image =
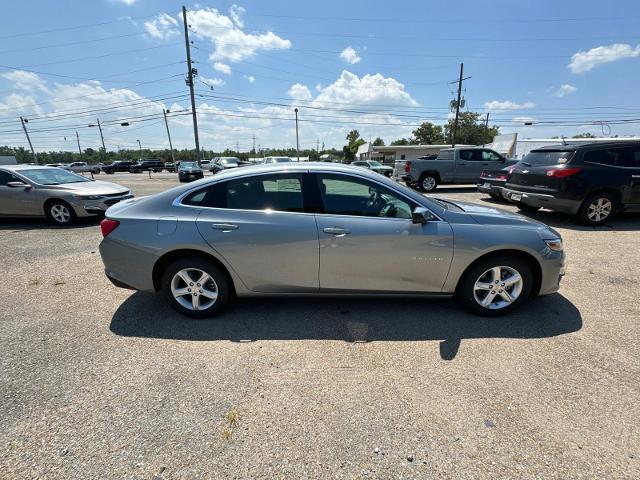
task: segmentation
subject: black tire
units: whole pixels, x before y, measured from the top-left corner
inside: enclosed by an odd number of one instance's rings
[[[531,206],[521,202],[520,202],[516,204],[516,205],[519,210],[526,212],[532,212],[532,213],[537,211],[542,207],[536,206]]]
[[[423,192],[431,192],[436,189],[439,182],[437,175],[428,173],[421,175],[418,184],[418,189]]]
[[[592,194],[584,201],[577,215],[577,219],[581,224],[591,226],[598,226],[602,225],[611,219],[614,215],[617,204],[617,200],[615,196],[606,192]],[[592,211],[592,205],[596,209]],[[600,204],[600,210],[598,209]]]
[[[513,256],[492,256],[480,261],[466,272],[459,285],[457,296],[468,309],[479,315],[493,317],[506,314],[524,303],[530,298],[534,280],[532,270],[525,261]],[[489,304],[495,308],[483,307],[475,297],[484,295],[483,290],[479,290],[477,296],[475,286],[483,274],[495,267],[507,267],[517,272],[522,280],[518,296],[514,301],[498,309],[499,302],[504,302],[500,288],[503,284],[496,284],[491,281],[484,281],[491,285],[495,294],[489,292],[485,295],[491,295],[500,301]],[[511,292],[504,288],[507,293],[514,293],[515,286],[511,286]]]
[[[164,269],[161,279],[161,292],[172,307],[181,313],[192,318],[202,318],[211,317],[222,311],[229,303],[231,296],[230,286],[226,275],[213,263],[204,259],[196,257],[188,257],[174,261]],[[194,310],[186,307],[175,298],[172,292],[172,282],[177,274],[181,271],[186,269],[199,270],[206,273],[213,280],[214,284],[207,282],[209,291],[213,291],[214,285],[217,292],[217,297],[213,304],[201,310]],[[188,286],[184,280],[176,280],[180,286],[184,284],[184,288],[199,287],[195,278],[191,276],[194,281]],[[189,299],[193,299],[192,295],[187,294],[181,297],[188,303]],[[207,298],[207,303],[210,299],[202,295],[198,298]]]
[[[76,221],[77,217],[73,208],[66,202],[62,200],[53,200],[46,202],[44,208],[48,221],[53,224],[59,226],[67,226],[72,224]]]

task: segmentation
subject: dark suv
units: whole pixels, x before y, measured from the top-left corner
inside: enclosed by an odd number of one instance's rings
[[[116,172],[128,172],[131,166],[135,163],[131,161],[115,161],[108,165],[104,165],[102,168],[103,171],[108,174],[112,174]]]
[[[565,145],[551,146],[533,150],[513,167],[503,190],[503,196],[525,211],[533,211],[542,207],[575,215],[581,223],[594,226],[602,224],[609,220],[614,212],[619,210],[640,211],[640,141],[614,141],[579,145]]]
[[[156,160],[143,160],[145,161],[140,161],[133,165],[129,168],[130,173],[140,173],[145,171],[160,172],[165,168],[164,163],[160,161]]]

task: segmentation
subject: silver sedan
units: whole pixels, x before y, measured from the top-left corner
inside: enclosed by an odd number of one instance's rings
[[[134,197],[127,188],[110,182],[94,181],[79,175],[57,167],[21,165],[0,165],[0,216],[9,217],[46,217],[53,223],[59,225],[69,225],[77,218],[104,214],[109,207],[122,200]]]
[[[215,176],[148,197],[129,200],[110,208],[101,225],[104,238],[99,247],[108,278],[117,286],[163,294],[174,308],[191,317],[206,317],[220,312],[232,298],[271,295],[455,295],[469,308],[482,315],[506,314],[532,297],[556,292],[565,267],[561,235],[544,224],[498,209],[425,197],[391,180],[361,168],[332,164],[286,163],[227,170]]]

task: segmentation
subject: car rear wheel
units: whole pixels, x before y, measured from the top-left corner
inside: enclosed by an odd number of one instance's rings
[[[215,264],[203,259],[194,257],[177,260],[170,264],[163,273],[161,281],[161,290],[173,308],[185,315],[194,318],[201,318],[213,316],[223,310],[229,302],[230,295],[229,284],[226,276]]]
[[[76,214],[71,206],[62,200],[53,200],[55,201],[48,202],[45,207],[45,212],[49,221],[55,225],[64,226],[72,224],[76,218]]]
[[[585,225],[594,226],[598,226],[603,224],[613,216],[616,201],[612,194],[604,193],[598,193],[587,198],[583,203],[578,214],[578,220]]]
[[[467,308],[475,313],[485,316],[497,316],[505,314],[518,307],[530,297],[533,284],[533,275],[527,263],[518,258],[506,256],[507,257],[494,257],[481,261],[466,273],[459,288],[458,295]]]
[[[424,192],[430,192],[435,190],[438,184],[438,180],[436,176],[432,174],[426,174],[421,176],[418,184],[420,190]]]

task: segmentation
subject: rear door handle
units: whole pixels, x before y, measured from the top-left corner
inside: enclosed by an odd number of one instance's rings
[[[323,232],[337,236],[344,236],[351,233],[351,231],[345,228],[339,227],[325,227],[327,228],[323,228]]]
[[[235,224],[225,223],[215,223],[211,225],[211,228],[216,230],[229,231],[236,230],[240,227],[239,226]]]

